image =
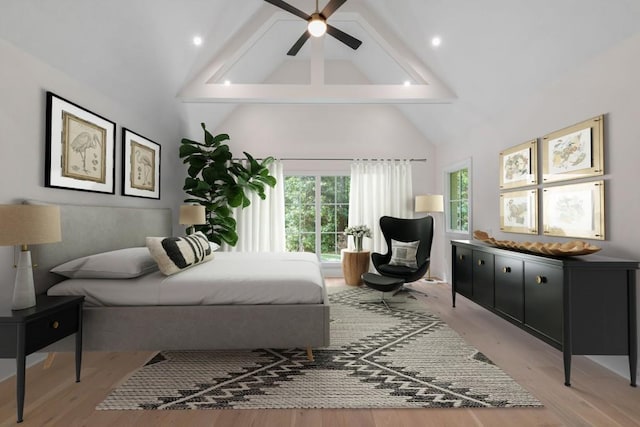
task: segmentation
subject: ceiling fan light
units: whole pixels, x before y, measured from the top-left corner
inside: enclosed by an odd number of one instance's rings
[[[308,25],[308,30],[311,35],[315,37],[319,37],[325,34],[327,27],[326,23],[322,17],[318,13],[312,14],[312,18]]]

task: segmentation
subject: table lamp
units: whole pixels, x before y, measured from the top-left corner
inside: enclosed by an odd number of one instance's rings
[[[194,230],[194,225],[199,225],[207,223],[206,218],[205,206],[201,205],[181,205],[179,215],[179,224],[188,226],[186,232],[188,234],[192,234]]]
[[[27,245],[57,242],[61,240],[60,210],[58,206],[48,205],[0,205],[0,246],[11,246],[20,245],[21,249],[16,267],[17,268],[12,303],[12,310],[19,310],[35,306],[36,304],[31,255]]]
[[[429,213],[444,212],[444,206],[443,195],[419,195],[415,197],[415,212],[420,213]],[[430,275],[430,266],[427,272],[427,276],[424,280],[431,281],[435,281]],[[436,221],[434,216],[434,230]]]

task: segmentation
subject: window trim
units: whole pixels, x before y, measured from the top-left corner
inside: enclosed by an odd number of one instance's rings
[[[443,169],[444,176],[445,192],[445,219],[446,233],[469,237],[473,228],[472,224],[473,214],[472,202],[473,198],[472,186],[472,159],[469,158],[451,165]],[[468,197],[468,228],[467,232],[456,229],[452,229],[451,225],[450,206],[450,197],[451,193],[450,182],[450,175],[465,168],[468,169],[468,187],[467,191]]]
[[[327,171],[315,170],[306,171],[302,170],[296,170],[294,171],[284,171],[284,179],[288,176],[313,176],[317,178],[325,176],[339,176],[350,177],[350,171],[336,170]],[[341,261],[337,260],[334,261],[321,259],[321,239],[317,237],[315,244],[315,252],[322,266],[330,267],[337,266],[341,266]],[[316,203],[315,210],[316,208],[316,230],[321,230],[321,204]],[[317,201],[320,197],[321,185],[320,180],[316,179],[315,188],[315,195]]]

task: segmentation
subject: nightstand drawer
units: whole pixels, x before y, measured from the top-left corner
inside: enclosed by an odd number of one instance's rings
[[[79,306],[71,306],[28,323],[26,326],[26,354],[36,351],[67,336],[76,332],[79,326],[79,316],[78,312]]]

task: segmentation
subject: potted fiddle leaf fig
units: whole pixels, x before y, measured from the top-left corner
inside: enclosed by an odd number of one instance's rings
[[[237,242],[236,222],[232,215],[232,208],[249,206],[250,202],[246,191],[255,191],[261,199],[265,199],[265,186],[275,187],[276,179],[269,174],[268,167],[273,161],[273,157],[267,157],[260,162],[244,151],[247,160],[245,164],[234,159],[227,144],[222,143],[230,139],[228,134],[220,134],[213,136],[202,122],[204,133],[204,143],[182,138],[179,154],[188,168],[183,189],[190,197],[183,201],[190,203],[195,203],[205,206],[207,224],[194,226],[196,231],[202,231],[210,241],[220,244],[224,241],[234,247]]]

